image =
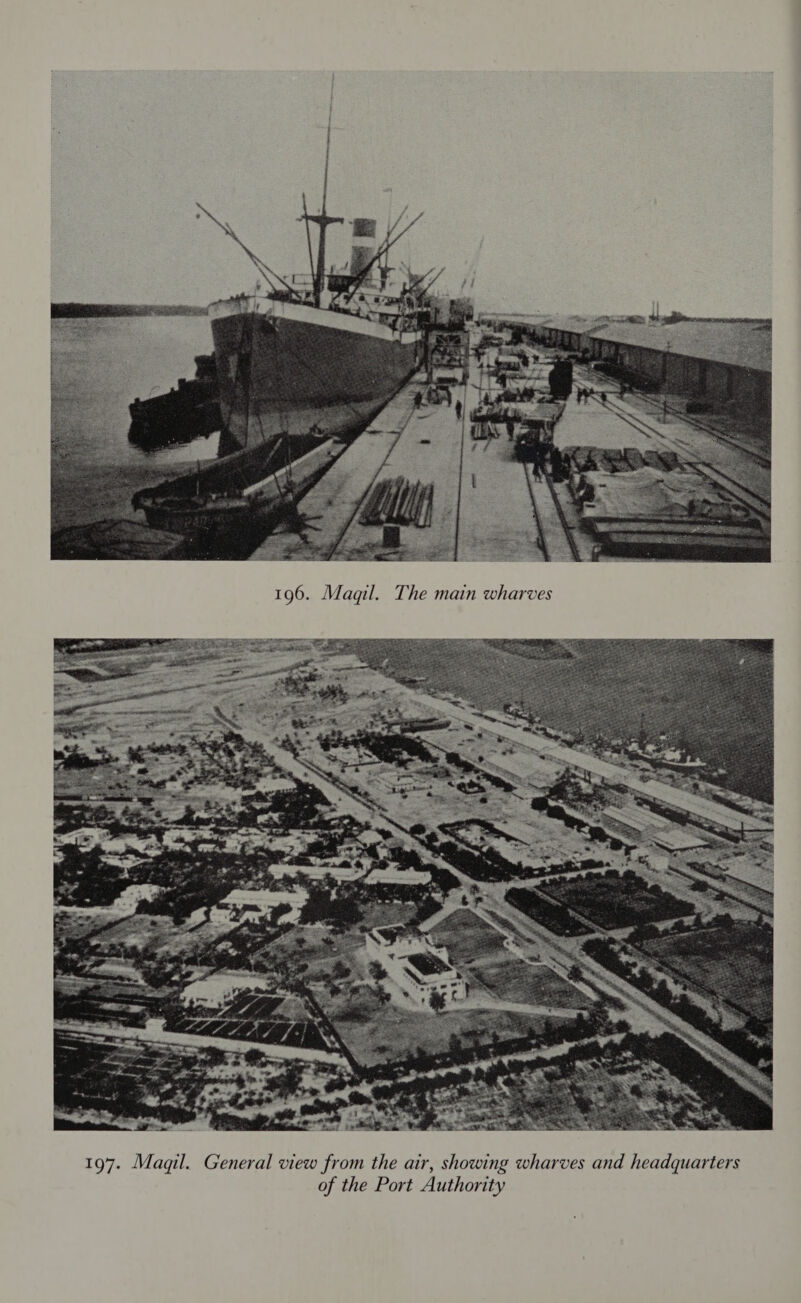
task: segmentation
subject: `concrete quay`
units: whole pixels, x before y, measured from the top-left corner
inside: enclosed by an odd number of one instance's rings
[[[451,403],[414,403],[427,387],[421,371],[409,380],[299,504],[300,530],[296,521],[283,523],[254,551],[250,560],[515,561],[614,561],[614,547],[607,552],[574,501],[568,483],[536,478],[531,465],[519,462],[502,421],[495,426],[496,437],[475,438],[470,413],[489,384],[490,367],[481,372],[472,352],[467,382],[451,388]],[[770,466],[732,441],[703,430],[673,413],[664,421],[634,395],[621,398],[618,384],[577,366],[573,391],[554,430],[555,446],[668,451],[734,497],[763,520],[763,543],[770,526]],[[383,526],[361,523],[365,507],[378,484],[399,479],[432,486],[431,523],[400,525],[397,545],[385,538]],[[740,538],[734,528],[703,525],[708,547],[717,547],[717,557],[746,558],[761,545],[759,535]],[[538,361],[530,364],[519,380],[545,393],[554,353],[541,349]],[[650,535],[658,543],[666,528],[664,522],[637,517],[642,557],[628,549],[627,559],[646,559]],[[592,382],[596,397],[579,404],[576,390],[587,386]],[[687,534],[698,533],[699,523],[688,522]],[[463,405],[460,417],[455,416],[457,400]],[[495,360],[492,348],[485,361]]]

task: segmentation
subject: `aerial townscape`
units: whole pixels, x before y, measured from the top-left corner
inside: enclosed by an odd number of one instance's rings
[[[61,1129],[315,1130],[761,1129],[771,1122],[773,882],[772,737],[753,683],[770,681],[771,651],[766,645],[495,640],[429,644],[288,640],[97,640],[57,640],[55,651],[54,821],[55,1119]],[[695,691],[713,698],[712,679],[750,675],[750,732],[720,740],[738,726],[711,710],[706,747],[665,716],[671,674]]]

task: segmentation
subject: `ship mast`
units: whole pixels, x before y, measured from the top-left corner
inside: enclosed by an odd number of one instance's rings
[[[381,285],[382,290],[386,288],[390,270],[388,262],[389,248],[389,244],[391,233],[391,223],[392,201],[393,191],[392,187],[387,187],[383,192],[389,194],[386,242],[386,247],[382,266],[380,267]]]
[[[316,215],[304,214],[305,221],[318,223],[319,229],[319,238],[316,271],[314,278],[314,305],[319,307],[325,282],[326,231],[328,225],[343,222],[344,218],[328,216],[326,209],[333,105],[335,75],[332,74],[327,130],[322,200],[320,213]]]

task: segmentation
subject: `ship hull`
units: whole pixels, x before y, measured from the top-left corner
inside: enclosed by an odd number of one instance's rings
[[[422,361],[422,336],[417,330],[400,333],[383,324],[342,312],[257,297],[212,304],[209,310],[219,383],[224,447],[245,447],[255,438],[286,431],[291,437],[317,430],[321,436],[345,437],[368,424]]]

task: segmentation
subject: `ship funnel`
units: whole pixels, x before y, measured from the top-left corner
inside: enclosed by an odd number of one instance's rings
[[[374,257],[376,245],[376,223],[375,219],[355,218],[353,222],[352,245],[350,269],[351,276],[357,276],[370,261]]]

